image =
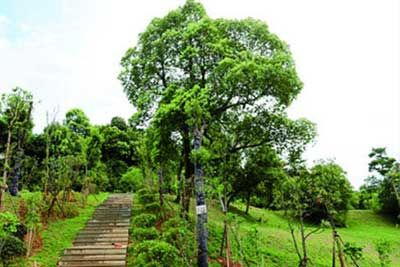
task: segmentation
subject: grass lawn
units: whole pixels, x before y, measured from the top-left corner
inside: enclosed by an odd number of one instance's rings
[[[288,229],[287,222],[280,212],[272,211],[251,207],[249,215],[245,215],[241,210],[245,210],[243,205],[236,205],[233,210],[237,221],[240,221],[240,232],[243,234],[257,227],[258,233],[262,241],[259,245],[265,253],[265,263],[257,266],[297,266],[298,259],[295,253],[290,233]],[[349,210],[347,222],[348,227],[338,229],[339,233],[345,242],[351,242],[363,247],[363,258],[359,266],[380,266],[379,262],[378,255],[375,249],[375,243],[383,239],[391,241],[393,250],[391,254],[391,266],[400,266],[400,228],[393,223],[369,210]],[[312,266],[331,266],[331,233],[329,229],[325,229],[322,233],[310,236],[308,244],[309,256],[311,259]],[[209,222],[215,225],[222,230],[223,222],[223,216],[219,209],[218,203],[210,203],[209,204]],[[313,229],[311,225],[309,229]]]
[[[43,246],[40,250],[35,252],[34,255],[29,258],[18,259],[11,267],[31,267],[36,262],[36,267],[51,267],[55,266],[64,249],[72,246],[72,242],[79,231],[83,228],[85,224],[91,217],[96,207],[106,199],[108,195],[107,193],[102,193],[95,195],[89,195],[87,207],[79,209],[79,216],[73,218],[51,221],[42,232]]]

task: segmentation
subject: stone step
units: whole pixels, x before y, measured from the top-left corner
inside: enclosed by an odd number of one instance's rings
[[[111,249],[67,249],[64,251],[64,255],[126,255],[126,249],[117,249],[113,248]]]
[[[120,218],[126,218],[124,219],[128,218],[128,220],[131,216],[130,214],[128,215],[108,215],[104,214],[106,215],[93,214],[93,218],[96,218],[94,217],[99,218],[109,219]]]
[[[89,267],[124,267],[126,266],[126,262],[125,260],[121,260],[119,261],[103,261],[93,262],[89,261],[71,262],[60,262],[58,266],[70,266]]]
[[[102,261],[106,260],[109,261],[124,260],[126,256],[125,254],[119,255],[104,255],[99,254],[101,255],[70,255],[64,256],[60,259],[64,262],[79,261]]]
[[[89,220],[87,223],[129,223],[130,220],[129,219],[117,218],[113,220],[111,219],[104,220],[94,219]]]
[[[94,234],[109,234],[113,233],[118,234],[128,234],[128,229],[119,228],[105,229],[100,229],[96,228],[97,229],[84,229],[79,233],[82,234],[89,234],[87,235]]]
[[[114,242],[97,241],[93,242],[73,242],[74,246],[111,246],[116,243],[123,245],[125,245],[128,243],[123,244],[125,243],[119,242]]]
[[[126,245],[122,245],[122,247],[121,248],[117,248],[113,245],[89,245],[85,246],[74,246],[70,248],[66,249],[69,250],[79,250],[84,249],[88,250],[93,249],[126,249]]]
[[[97,233],[91,234],[79,233],[76,238],[78,239],[81,238],[99,238],[112,237],[117,238],[121,237],[125,237],[128,235],[125,233]]]
[[[100,227],[104,226],[121,227],[129,227],[129,223],[121,222],[123,223],[118,222],[112,223],[114,222],[89,222],[89,223],[85,225],[88,227]]]
[[[128,242],[128,237],[126,236],[124,237],[99,237],[91,238],[79,237],[74,240],[74,243],[83,242],[83,243],[88,242],[111,242],[121,243]]]
[[[101,245],[112,245],[116,243],[124,245],[128,243],[127,242],[123,242],[107,241],[88,241],[84,242],[78,241],[77,242],[73,242],[74,245],[81,246],[85,246],[96,245],[94,246]]]
[[[130,218],[131,216],[131,214],[104,214],[95,213],[94,212],[93,217],[109,218],[122,217]]]
[[[83,231],[96,231],[117,230],[115,229],[124,230],[129,230],[129,226],[123,225],[124,226],[118,225],[91,225],[84,228]]]

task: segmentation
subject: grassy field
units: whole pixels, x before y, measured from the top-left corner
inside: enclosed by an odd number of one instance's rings
[[[270,211],[251,207],[249,215],[245,215],[241,210],[245,208],[240,205],[235,205],[233,213],[239,225],[240,233],[243,235],[257,228],[257,235],[259,239],[256,244],[253,244],[254,248],[258,246],[260,251],[263,253],[265,262],[256,264],[259,266],[297,266],[297,260],[290,233],[288,229],[287,222],[280,212]],[[375,249],[375,244],[381,240],[388,240],[392,245],[392,251],[390,258],[392,262],[390,266],[400,266],[400,228],[391,222],[369,210],[349,210],[347,222],[348,227],[338,229],[339,233],[345,242],[351,242],[363,247],[363,258],[359,266],[380,266],[378,255]],[[331,266],[331,233],[329,229],[326,229],[321,233],[311,236],[308,243],[309,256],[312,262],[311,266]],[[222,229],[223,223],[223,215],[219,210],[218,203],[209,203],[209,224],[217,226],[217,228]],[[211,241],[214,237],[210,235]]]
[[[77,233],[83,228],[85,224],[91,217],[96,207],[106,199],[108,195],[107,192],[95,195],[90,195],[88,198],[88,202],[85,208],[79,208],[79,216],[73,218],[67,219],[51,221],[42,232],[43,246],[40,250],[36,251],[33,256],[27,259],[25,258],[17,260],[13,263],[12,267],[26,267],[30,266],[45,267],[50,267],[55,266],[64,249],[70,247]]]

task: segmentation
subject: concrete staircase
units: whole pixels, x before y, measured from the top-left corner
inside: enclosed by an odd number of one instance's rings
[[[66,249],[61,259],[57,266],[71,266],[94,267],[126,267],[127,248],[129,235],[128,231],[130,223],[132,195],[128,194],[112,194],[106,201],[97,208],[91,220],[89,220],[84,229],[78,234],[73,243],[73,247]]]

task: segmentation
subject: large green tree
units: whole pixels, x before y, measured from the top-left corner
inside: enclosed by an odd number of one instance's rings
[[[397,216],[400,220],[400,163],[397,162],[395,158],[388,156],[385,148],[373,148],[369,156],[371,160],[369,164],[369,170],[373,175],[369,180],[369,184],[374,183],[376,187],[379,197],[382,212],[393,216],[393,217]]]
[[[206,232],[204,226],[207,219],[202,168],[204,151],[201,146],[211,140],[210,129],[222,127],[225,121],[249,122],[249,126],[237,140],[237,149],[259,146],[270,141],[275,137],[270,118],[275,114],[285,117],[284,110],[300,92],[302,84],[296,73],[294,63],[287,45],[275,35],[271,33],[265,23],[252,19],[238,20],[212,19],[208,17],[202,5],[194,1],[188,0],[184,6],[167,14],[166,17],[153,19],[146,31],[141,34],[137,45],[127,51],[121,62],[123,68],[120,77],[128,98],[137,109],[136,122],[140,125],[148,125],[157,110],[163,109],[163,114],[173,126],[173,131],[179,133],[182,143],[182,158],[184,166],[185,182],[183,208],[188,212],[191,188],[194,179],[196,197],[199,252],[198,262],[199,266],[207,266]],[[260,133],[262,138],[251,139],[245,137]],[[276,124],[275,130],[285,126],[281,124]],[[285,139],[285,134],[280,139]]]

